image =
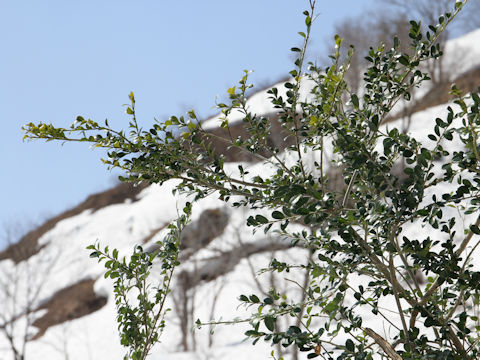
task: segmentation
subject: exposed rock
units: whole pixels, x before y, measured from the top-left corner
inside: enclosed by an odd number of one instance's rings
[[[122,203],[128,199],[134,201],[136,197],[147,185],[132,186],[134,185],[126,183],[121,183],[110,189],[96,194],[91,195],[83,202],[74,208],[64,212],[50,219],[37,228],[29,232],[21,238],[19,242],[11,245],[0,253],[0,260],[10,259],[17,263],[27,259],[41,250],[38,244],[39,238],[54,227],[59,221],[79,214],[85,210],[90,209],[94,211],[113,204]]]
[[[249,257],[253,255],[269,251],[287,250],[293,246],[290,241],[280,241],[268,238],[263,240],[257,241],[253,243],[242,244],[229,251],[223,253],[217,256],[202,261],[202,264],[200,264],[191,272],[184,270],[179,275],[184,286],[188,286],[191,287],[199,285],[202,281],[207,282],[212,281],[221,276],[226,274],[234,269],[242,259]]]
[[[227,162],[258,162],[259,158],[252,153],[241,150],[238,148],[230,146],[231,142],[239,137],[244,138],[248,137],[248,133],[245,122],[240,121],[229,124],[229,130],[219,127],[208,131],[215,136],[209,137],[208,141],[214,150],[216,156],[223,155]],[[280,152],[287,147],[294,144],[294,138],[291,136],[283,129],[278,121],[278,114],[271,114],[263,115],[270,121],[271,129],[266,145],[278,148]],[[262,150],[257,154],[268,158],[272,156],[272,154]]]
[[[180,257],[182,261],[186,260],[192,254],[205,247],[214,239],[222,234],[228,223],[229,218],[227,213],[221,208],[217,208],[215,209],[208,209],[202,212],[202,213],[196,221],[189,224],[182,233],[181,244],[180,248],[181,252]]]
[[[145,237],[141,242],[142,244],[146,244],[147,243],[157,234],[166,227],[168,226],[168,223],[166,223],[162,225],[153,229],[148,236]]]
[[[82,317],[100,309],[106,304],[108,298],[97,295],[94,291],[94,286],[95,280],[91,279],[86,279],[61,290],[54,294],[52,298],[39,307],[35,311],[46,309],[47,313],[34,321],[33,326],[37,327],[39,331],[32,339],[35,340],[43,336],[47,329],[52,326],[57,325],[70,320]]]
[[[452,81],[446,82],[435,86],[420,99],[409,105],[408,113],[412,114],[426,109],[435,106],[447,103],[455,98],[450,93],[452,82],[455,83],[458,89],[465,93],[472,92],[477,92],[480,85],[480,66],[479,66],[462,74]],[[405,115],[401,110],[399,113],[394,116],[388,118],[388,121],[393,121]]]
[[[227,213],[221,208],[204,210],[197,220],[187,225],[182,232],[181,243],[180,248],[181,252],[179,257],[182,262],[187,260],[192,255],[199,250],[205,247],[213,240],[222,234],[228,223],[229,218]],[[154,236],[165,227],[165,225],[152,231],[152,232],[144,241],[144,243],[148,242]],[[152,244],[147,250],[148,252],[152,252],[159,248],[157,244]]]

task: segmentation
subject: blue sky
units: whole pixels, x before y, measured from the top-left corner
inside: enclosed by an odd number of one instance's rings
[[[126,127],[127,119],[122,104],[128,102],[128,92],[134,91],[137,101],[138,119],[148,126],[154,117],[160,120],[193,108],[204,118],[214,113],[213,107],[217,95],[221,95],[241,77],[243,69],[255,70],[251,80],[260,88],[285,76],[292,66],[289,48],[300,43],[297,31],[304,31],[302,11],[306,8],[307,0],[247,0],[237,1],[215,0],[189,0],[179,1],[145,0],[138,1],[110,0],[56,1],[2,0],[0,4],[0,102],[2,135],[0,143],[2,162],[0,173],[0,223],[41,221],[79,203],[92,193],[104,190],[114,184],[117,174],[109,172],[100,162],[101,152],[90,149],[83,144],[68,144],[36,142],[22,142],[21,126],[28,122],[45,122],[67,127],[78,114],[101,122],[107,117],[111,126]],[[351,16],[372,5],[374,0],[317,1],[319,17],[314,26],[311,54],[325,56],[324,44],[332,32],[333,22],[345,16]]]

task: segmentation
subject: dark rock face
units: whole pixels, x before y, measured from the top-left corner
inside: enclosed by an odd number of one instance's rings
[[[249,135],[244,122],[239,121],[230,125],[229,131],[220,127],[208,131],[215,136],[209,137],[208,141],[214,150],[215,156],[224,155],[227,162],[258,162],[259,158],[252,153],[240,150],[234,147],[229,147],[229,142],[239,138],[244,138]],[[278,121],[278,114],[261,114],[264,116],[270,121],[271,128],[271,132],[265,145],[278,148],[281,151],[295,143],[295,139],[291,136],[283,129]],[[265,151],[259,151],[258,155],[269,158],[273,155]]]
[[[229,218],[228,213],[222,208],[204,210],[197,220],[187,225],[183,231],[181,236],[180,253],[179,258],[181,262],[185,261],[197,251],[207,246],[213,240],[222,234],[228,224]],[[151,239],[157,233],[165,227],[161,226],[153,231],[144,241],[144,243]],[[158,249],[158,245],[153,243],[147,250],[148,252],[152,252]]]
[[[203,211],[198,220],[188,225],[184,230],[182,234],[181,245],[181,250],[191,250],[195,252],[202,248],[206,247],[211,241],[222,234],[228,223],[229,218],[224,209],[220,208],[210,209]]]
[[[409,114],[424,110],[428,108],[446,103],[453,100],[455,98],[450,93],[451,83],[455,83],[458,89],[465,93],[478,91],[478,87],[480,87],[480,66],[462,74],[451,82],[447,82],[435,86],[420,99],[416,100],[408,109]],[[402,112],[401,112],[395,116],[389,117],[387,121],[392,121],[404,116],[406,115]]]
[[[43,316],[35,320],[33,324],[39,331],[33,338],[33,340],[41,338],[49,327],[87,315],[102,308],[107,302],[107,298],[102,296],[97,295],[94,291],[95,279],[86,279],[61,290],[54,294],[53,297],[34,311],[45,309],[49,311]]]
[[[243,244],[219,255],[202,262],[194,272],[188,272],[184,271],[180,274],[183,278],[182,281],[190,287],[198,286],[200,282],[210,282],[234,270],[235,267],[244,259],[253,255],[268,252],[272,252],[286,250],[293,247],[290,241],[280,241],[267,238],[253,243]]]
[[[79,214],[85,210],[90,209],[94,211],[98,210],[106,206],[123,202],[128,199],[134,201],[136,197],[147,185],[132,186],[134,185],[125,183],[121,183],[106,191],[91,195],[83,202],[74,208],[50,219],[37,228],[29,232],[16,243],[11,245],[0,253],[0,260],[11,259],[16,263],[25,260],[34,255],[41,249],[38,245],[39,238],[53,228],[59,221]]]

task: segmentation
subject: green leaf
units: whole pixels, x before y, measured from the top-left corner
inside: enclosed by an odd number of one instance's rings
[[[265,326],[266,326],[268,330],[273,332],[275,328],[275,318],[271,316],[266,316],[264,319]]]
[[[196,125],[191,121],[189,121],[187,125],[188,129],[191,131],[193,131],[196,127]]]
[[[405,149],[403,152],[403,156],[407,158],[411,157],[411,155],[412,157],[414,153],[410,150],[409,149]]]
[[[405,66],[409,66],[410,64],[409,60],[408,55],[404,55],[400,56],[398,60],[400,63],[401,64]]]
[[[269,222],[267,218],[261,215],[257,215],[255,218],[256,221],[261,224],[265,224]]]
[[[472,93],[472,98],[476,104],[480,104],[480,98],[478,94],[476,93]]]
[[[430,327],[435,325],[436,323],[436,322],[432,317],[428,316],[425,321],[424,324],[426,327]]]
[[[261,336],[261,333],[255,330],[249,330],[245,332],[245,335],[251,337],[256,337]]]
[[[340,48],[341,44],[342,44],[343,40],[338,34],[335,34],[334,38],[335,42],[335,46],[337,49]]]
[[[355,349],[355,345],[351,339],[347,339],[345,345],[346,349],[352,353],[354,353]]]
[[[479,235],[480,235],[480,229],[477,225],[473,224],[471,226],[470,224],[470,229],[474,234]]]
[[[273,211],[272,216],[272,218],[277,219],[284,219],[285,216],[280,212],[278,211]]]
[[[394,38],[394,49],[398,49],[400,42],[398,37],[396,35]]]
[[[335,298],[334,300],[330,302],[324,307],[324,311],[327,313],[330,313],[336,310],[337,310],[338,306],[338,302]]]
[[[351,99],[352,103],[354,106],[354,107],[358,108],[359,106],[359,100],[356,94],[352,94]]]
[[[265,298],[263,302],[265,303],[263,304],[269,305],[273,304],[274,301],[273,300],[271,297],[266,297],[268,298]]]
[[[258,303],[260,302],[259,298],[255,295],[251,295],[249,298],[252,303]]]
[[[315,269],[313,269],[311,274],[312,278],[316,278],[323,274],[323,272],[322,268],[321,268],[317,266],[315,267],[313,268]]]

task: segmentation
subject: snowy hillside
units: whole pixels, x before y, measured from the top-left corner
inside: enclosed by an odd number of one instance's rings
[[[14,319],[8,324],[14,336],[11,340],[20,347],[26,322],[34,323],[26,351],[26,359],[73,360],[121,359],[126,351],[119,344],[111,279],[103,279],[103,265],[90,258],[87,246],[96,242],[119,250],[121,255],[128,255],[137,243],[148,249],[164,236],[168,223],[174,220],[187,199],[171,193],[177,182],[169,181],[161,186],[155,185],[134,191],[134,196],[121,195],[119,200],[104,206],[89,207],[85,206],[51,223],[51,228],[45,228],[30,246],[27,255],[16,255],[13,248],[0,255],[0,272],[3,277],[0,292],[3,316]],[[248,342],[242,342],[247,324],[217,326],[212,335],[208,327],[191,332],[195,320],[246,318],[252,310],[239,307],[238,295],[243,294],[266,293],[272,284],[292,292],[292,296],[300,296],[300,291],[291,285],[292,280],[302,284],[306,278],[301,271],[272,276],[258,274],[258,270],[267,266],[272,257],[302,263],[308,260],[308,251],[299,247],[292,248],[289,242],[267,237],[261,232],[253,233],[245,224],[249,214],[243,209],[228,208],[224,203],[213,196],[195,203],[191,224],[186,229],[180,256],[184,261],[176,273],[169,305],[172,309],[167,318],[167,327],[162,337],[162,343],[154,347],[151,360],[222,359],[254,360],[268,359],[273,348],[267,343],[260,342],[253,346]],[[480,68],[480,29],[448,43],[448,62],[456,61],[459,51],[465,51],[459,71],[453,75],[453,81]],[[417,111],[412,117],[409,132],[419,141],[429,143],[426,132],[436,117],[445,117],[445,103]],[[248,102],[251,112],[270,114],[275,111],[268,102],[266,90],[253,95]],[[0,359],[12,358],[10,340],[0,332]],[[253,174],[269,171],[264,164],[257,163],[243,164]],[[218,124],[218,116],[204,122],[206,128],[214,129]],[[377,321],[368,325],[382,333],[385,324]],[[389,128],[403,126],[400,118],[386,124]],[[405,234],[416,230],[413,224],[404,228]],[[308,83],[303,89],[302,96],[308,96]],[[24,314],[27,307],[33,310],[31,317]],[[229,166],[235,172],[238,164],[232,162]],[[232,121],[240,119],[233,114]],[[475,81],[480,86],[479,76]],[[282,83],[276,85],[280,90]]]

